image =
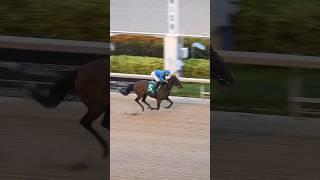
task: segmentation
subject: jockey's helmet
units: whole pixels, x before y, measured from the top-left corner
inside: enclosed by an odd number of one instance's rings
[[[164,73],[165,76],[171,75],[169,74],[171,73],[170,70],[165,70]]]

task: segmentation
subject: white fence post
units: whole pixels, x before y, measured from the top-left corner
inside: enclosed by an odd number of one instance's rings
[[[301,102],[294,101],[294,98],[297,97],[301,97],[301,91],[302,79],[300,73],[300,69],[296,68],[291,68],[291,70],[289,78],[288,94],[289,106],[288,105],[289,111],[289,115],[292,116],[299,116],[299,111],[301,111]]]
[[[200,96],[201,98],[205,97],[204,92],[205,92],[205,88],[203,84],[200,84]]]
[[[168,34],[165,36],[164,41],[164,68],[169,70],[173,72],[177,72],[177,70],[181,69],[181,67],[177,67],[177,61],[181,61],[180,50],[183,46],[183,38],[179,36],[179,0],[168,0]]]

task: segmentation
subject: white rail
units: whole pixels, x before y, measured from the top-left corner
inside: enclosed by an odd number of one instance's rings
[[[301,77],[301,73],[299,69],[303,68],[312,69],[320,69],[320,57],[311,56],[293,55],[282,54],[268,53],[242,52],[230,51],[217,51],[225,60],[225,62],[237,64],[260,65],[265,66],[269,66],[286,67],[291,69],[291,74],[288,85],[288,107],[292,116],[299,116],[300,112],[304,109],[301,103],[307,103],[320,104],[320,98],[302,97],[301,92],[302,83],[303,79]]]
[[[198,83],[200,84],[200,88],[199,91],[200,97],[205,98],[206,96],[206,98],[210,97],[210,92],[206,92],[205,89],[204,84],[210,84],[210,79],[206,79],[190,78],[179,78],[180,81],[185,82],[194,83]],[[110,73],[111,78],[112,77],[124,78],[141,79],[145,79],[150,80],[153,78],[149,75],[145,75],[133,74],[113,73]]]
[[[169,35],[166,33],[155,33],[145,32],[129,31],[110,31],[110,34],[111,36],[115,34],[133,34],[144,35],[159,36],[163,37]],[[210,35],[203,34],[203,35],[187,34],[178,34],[174,36],[185,37],[191,37],[206,38],[210,38]]]
[[[0,34],[0,48],[14,49],[29,50],[41,51],[62,52],[89,54],[108,55],[109,53],[110,46],[108,43],[100,42],[81,41],[71,40],[50,39],[40,38],[23,37],[13,36],[1,36]]]
[[[277,66],[281,67],[298,68],[306,68],[319,69],[320,67],[320,57],[311,56],[293,55],[282,54],[268,53],[245,52],[229,51],[218,51],[219,54],[224,58],[225,62],[237,64],[259,65],[268,66]]]

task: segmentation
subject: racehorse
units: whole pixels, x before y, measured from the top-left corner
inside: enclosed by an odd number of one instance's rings
[[[107,116],[106,112],[109,107],[109,96],[107,93],[107,82],[109,82],[109,77],[107,73],[108,71],[109,64],[107,59],[100,59],[87,64],[80,67],[74,71],[67,75],[63,77],[58,81],[50,87],[48,95],[41,93],[41,89],[37,86],[32,88],[25,88],[30,96],[39,103],[44,106],[50,108],[56,107],[64,100],[66,96],[74,94],[79,96],[84,105],[87,107],[87,111],[85,115],[80,119],[80,124],[94,136],[103,147],[105,156],[109,153],[109,147],[103,137],[92,127],[92,123],[100,117],[104,112],[104,119],[101,124],[105,128],[109,131],[110,129],[110,120]]]
[[[137,96],[135,100],[140,106],[142,109],[143,112],[144,110],[144,106],[139,102],[142,98],[142,102],[146,104],[151,110],[158,110],[160,109],[160,105],[162,100],[166,100],[170,102],[169,106],[168,106],[164,108],[169,108],[171,107],[173,103],[169,98],[170,93],[173,86],[177,86],[178,88],[182,88],[183,86],[177,76],[173,74],[169,78],[167,82],[168,83],[164,83],[160,86],[156,94],[157,95],[148,93],[148,83],[150,83],[146,80],[140,80],[130,85],[126,88],[121,89],[120,91],[123,95],[127,95],[132,91],[134,91]],[[157,108],[154,108],[148,103],[146,101],[147,96],[149,96],[156,99],[157,101]]]
[[[211,47],[210,50],[211,68],[211,77],[215,80],[217,80],[220,85],[229,87],[233,85],[236,81],[234,77],[224,62],[222,57]]]

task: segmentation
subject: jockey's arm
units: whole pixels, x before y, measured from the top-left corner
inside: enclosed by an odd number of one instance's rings
[[[168,81],[166,79],[162,78],[161,78],[160,82],[163,83],[168,83]]]
[[[161,83],[165,82],[164,81],[163,77],[161,77],[159,78],[160,82]]]

